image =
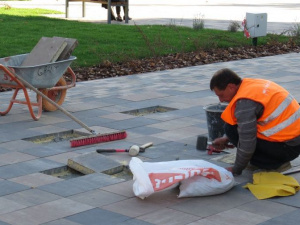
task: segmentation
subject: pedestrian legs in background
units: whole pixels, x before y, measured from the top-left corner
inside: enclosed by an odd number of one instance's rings
[[[122,20],[122,18],[120,14],[121,14],[121,6],[116,6],[117,20],[118,21],[122,22],[120,21],[125,20],[125,6],[123,6],[123,11],[124,15]],[[128,15],[128,20],[131,20],[132,18],[131,19]]]
[[[111,20],[114,20],[115,22],[116,18],[116,17],[112,7],[110,8],[111,12]],[[102,4],[102,7],[106,9],[107,9],[108,5],[107,7],[107,4]]]
[[[110,10],[111,10],[111,20],[117,20],[117,19],[112,8],[112,6]]]

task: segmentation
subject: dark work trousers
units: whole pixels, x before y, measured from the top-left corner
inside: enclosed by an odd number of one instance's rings
[[[265,169],[276,169],[283,164],[292,160],[298,157],[300,153],[300,145],[294,146],[290,146],[283,142],[272,142],[257,138],[256,149],[250,161],[251,164],[260,168]],[[225,133],[229,140],[234,146],[238,146],[239,137],[237,129],[237,125],[232,125],[225,123]]]

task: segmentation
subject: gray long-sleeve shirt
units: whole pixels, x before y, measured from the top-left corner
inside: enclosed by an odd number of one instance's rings
[[[252,100],[246,99],[239,99],[236,104],[235,115],[237,119],[238,131],[239,136],[239,140],[237,148],[237,154],[235,162],[233,169],[233,174],[241,174],[242,170],[246,168],[256,148],[257,134],[257,121],[263,113],[264,108],[262,104],[259,103]],[[295,146],[300,144],[300,136],[286,142],[287,145]]]
[[[235,163],[233,169],[233,174],[241,174],[242,170],[245,169],[251,158],[256,148],[257,132],[257,119],[262,115],[263,111],[263,105],[257,102],[247,99],[241,99],[236,102],[235,117],[237,118],[238,132],[239,136],[239,140],[237,148],[237,153]]]

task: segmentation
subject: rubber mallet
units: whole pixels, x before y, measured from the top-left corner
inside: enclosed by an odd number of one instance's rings
[[[105,153],[122,152],[128,152],[130,156],[135,156],[139,154],[139,152],[145,152],[145,149],[153,145],[153,144],[154,143],[151,142],[147,143],[141,146],[133,145],[128,149],[97,149],[96,152],[99,153]]]

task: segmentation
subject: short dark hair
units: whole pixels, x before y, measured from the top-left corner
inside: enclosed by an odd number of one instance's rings
[[[220,70],[219,70],[215,73],[211,79],[210,84],[210,88],[212,91],[215,87],[216,88],[220,90],[225,90],[228,84],[231,83],[238,85],[242,82],[242,80],[236,73],[231,70],[227,68],[225,68]]]

